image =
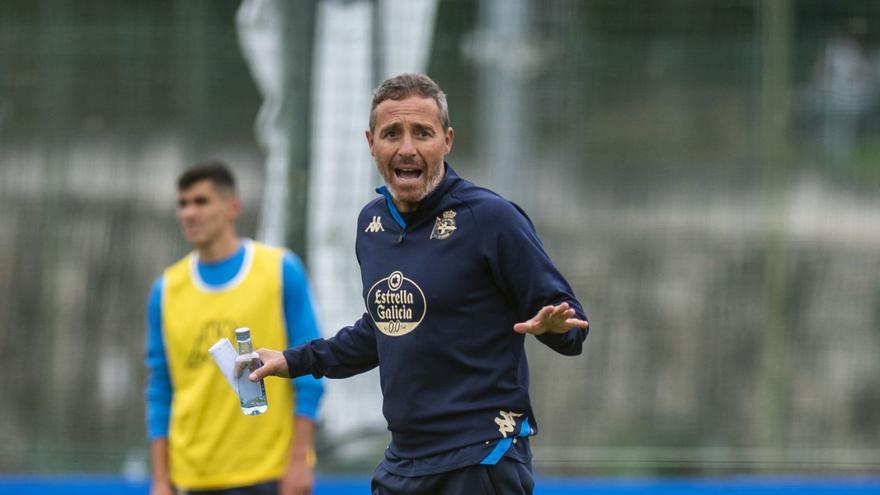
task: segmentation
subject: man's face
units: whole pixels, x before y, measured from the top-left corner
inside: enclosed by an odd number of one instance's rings
[[[375,109],[375,127],[366,132],[367,141],[380,173],[391,192],[397,207],[401,212],[413,211],[421,200],[436,187],[442,179],[444,171],[444,157],[450,152],[454,136],[452,128],[443,129],[439,116],[439,109],[434,99],[413,96],[400,100],[384,100]]]
[[[189,243],[197,248],[208,245],[220,238],[227,229],[233,228],[236,219],[240,211],[240,203],[232,191],[220,190],[209,180],[202,180],[183,190],[178,192],[177,215],[184,235]]]

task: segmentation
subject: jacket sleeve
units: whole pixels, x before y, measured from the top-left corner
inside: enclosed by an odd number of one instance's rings
[[[305,268],[297,256],[288,251],[284,255],[282,263],[284,313],[289,347],[299,346],[320,336]],[[317,420],[317,412],[324,390],[323,382],[319,379],[309,376],[302,376],[293,380],[293,384],[295,391],[295,415]]]
[[[486,233],[484,240],[484,255],[488,261],[493,278],[515,310],[517,321],[525,321],[534,316],[542,307],[567,302],[575,309],[577,318],[587,320],[587,315],[570,286],[546,253],[533,225],[525,213],[514,204],[503,200],[495,201],[480,222]],[[564,334],[545,334],[537,336],[538,340],[560,353],[566,355],[579,355],[582,351],[582,344],[589,330],[575,328]]]
[[[167,362],[163,338],[161,315],[161,298],[163,283],[160,277],[152,287],[148,302],[147,315],[147,330],[145,351],[145,362],[149,372],[148,380],[145,394],[147,436],[151,440],[168,436],[170,411],[173,392]]]
[[[283,351],[292,378],[309,374],[316,378],[324,377],[333,378],[345,378],[371,370],[379,365],[374,328],[367,313],[351,326],[343,328],[334,337],[327,339],[315,339],[301,346]]]

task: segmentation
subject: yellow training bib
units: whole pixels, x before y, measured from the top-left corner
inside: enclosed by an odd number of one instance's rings
[[[227,338],[235,346],[234,328],[249,326],[255,348],[285,349],[288,343],[284,317],[282,279],[282,250],[245,240],[245,257],[238,275],[217,290],[204,284],[198,274],[196,255],[189,255],[165,270],[161,303],[163,336],[173,391],[169,432],[169,458],[171,479],[176,486],[188,489],[208,489],[247,485],[280,478],[285,468],[293,429],[293,389],[291,380],[272,378],[265,380],[269,409],[259,416],[243,416],[237,396],[225,380],[208,353],[208,348],[221,338]]]

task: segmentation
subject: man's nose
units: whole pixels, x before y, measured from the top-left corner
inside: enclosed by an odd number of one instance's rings
[[[416,150],[414,141],[412,137],[409,133],[405,133],[402,139],[401,144],[398,150],[399,155],[404,158],[410,158],[416,156]]]
[[[190,202],[185,204],[179,208],[179,214],[181,218],[189,218],[195,215],[196,209],[194,203]]]

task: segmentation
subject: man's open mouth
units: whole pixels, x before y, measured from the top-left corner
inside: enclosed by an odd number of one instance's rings
[[[406,168],[395,168],[394,171],[396,177],[402,179],[418,179],[422,173],[422,169]]]

